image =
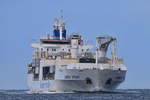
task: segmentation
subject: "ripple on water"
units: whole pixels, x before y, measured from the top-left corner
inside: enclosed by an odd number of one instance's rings
[[[0,90],[0,100],[150,100],[150,89],[130,89],[126,90],[118,90],[117,92],[111,93],[59,93],[43,94],[30,94],[25,90]]]

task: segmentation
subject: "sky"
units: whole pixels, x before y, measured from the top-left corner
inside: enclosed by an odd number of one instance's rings
[[[128,68],[125,82],[118,87],[123,89],[146,88],[150,88],[150,25],[150,0],[0,0],[0,89],[27,89],[27,64],[31,62],[32,52],[31,43],[36,41],[42,36],[46,36],[46,32],[52,33],[52,26],[54,18],[60,16],[60,10],[63,9],[63,14],[67,24],[67,34],[75,32],[80,34],[87,40],[95,40],[95,36],[106,35],[110,35],[116,37],[118,40],[117,48],[118,56],[124,59],[124,63]]]

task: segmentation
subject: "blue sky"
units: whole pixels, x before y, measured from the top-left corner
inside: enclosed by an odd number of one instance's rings
[[[150,1],[148,0],[0,0],[0,89],[27,89],[26,79],[27,65],[31,59],[32,49],[29,44],[35,41],[34,40],[39,38],[44,35],[48,32],[52,33],[52,23],[54,18],[60,15],[60,10],[63,9],[65,18],[67,23],[67,29],[68,33],[77,32],[81,34],[86,39],[90,40],[94,40],[96,36],[101,35],[110,35],[114,36],[118,38],[118,55],[124,59],[125,64],[128,68],[126,80],[119,88],[150,88],[150,40]]]

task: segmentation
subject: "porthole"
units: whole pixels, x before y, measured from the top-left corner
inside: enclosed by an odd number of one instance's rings
[[[92,80],[90,78],[86,78],[86,84],[92,84]]]

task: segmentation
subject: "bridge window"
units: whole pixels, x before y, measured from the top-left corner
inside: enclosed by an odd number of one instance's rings
[[[47,48],[47,51],[49,51],[49,48]]]
[[[54,48],[52,48],[52,51],[56,51],[56,49]]]

